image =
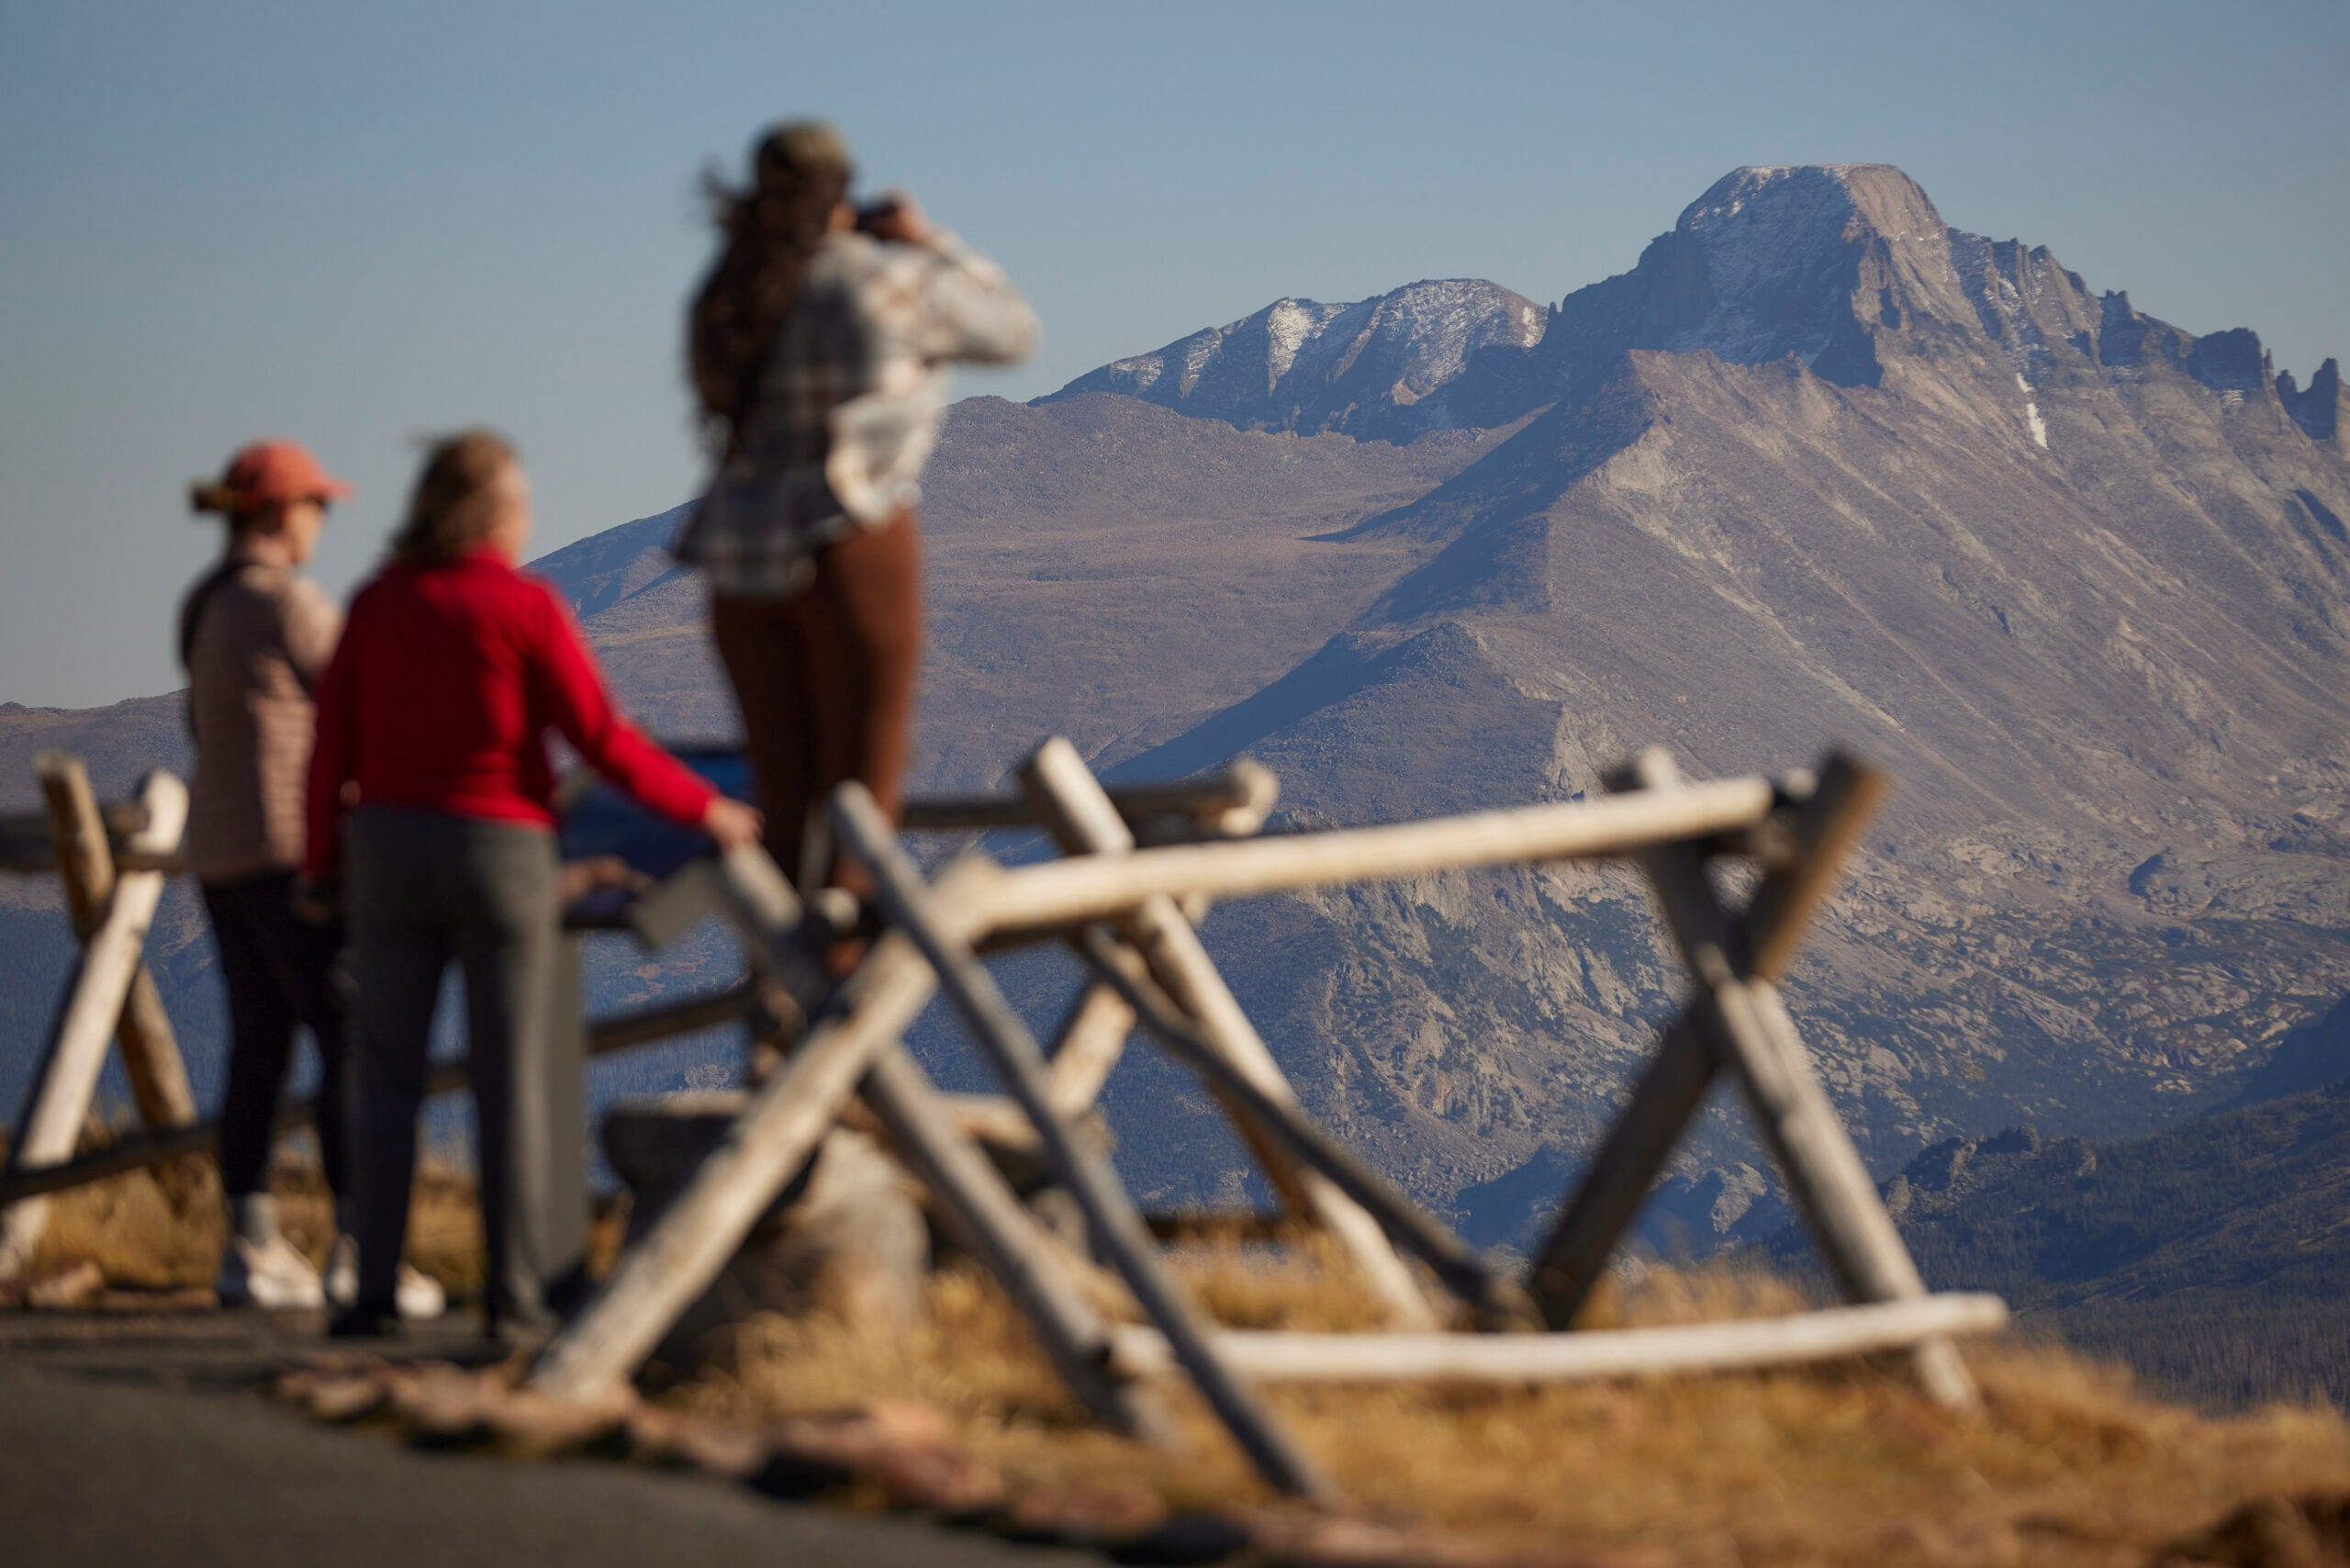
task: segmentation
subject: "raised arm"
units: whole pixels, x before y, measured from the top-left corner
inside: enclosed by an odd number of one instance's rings
[[[1038,319],[997,265],[946,230],[933,230],[925,246],[934,257],[926,283],[924,319],[920,340],[921,357],[929,363],[955,360],[980,363],[1011,363],[1026,357],[1035,346],[1039,333]]]
[[[892,258],[866,303],[886,331],[906,335],[895,347],[925,365],[957,360],[980,363],[1009,363],[1027,356],[1039,336],[1036,317],[994,263],[964,244],[955,233],[934,227],[919,203],[906,191],[887,192],[883,208],[868,226],[875,238],[892,243]]]
[[[533,708],[547,716],[581,756],[599,775],[653,812],[688,827],[703,827],[718,795],[714,788],[646,737],[613,704],[597,666],[568,611],[549,589],[537,594],[539,622],[534,628],[532,670]]]

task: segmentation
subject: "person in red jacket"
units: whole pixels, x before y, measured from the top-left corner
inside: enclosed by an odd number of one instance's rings
[[[515,567],[532,522],[528,482],[510,445],[478,429],[444,439],[430,451],[388,564],[353,598],[341,643],[317,690],[317,729],[308,778],[306,874],[316,890],[343,887],[354,998],[351,1133],[359,1275],[356,1298],[330,1327],[341,1337],[388,1333],[396,1325],[395,1276],[405,1236],[432,1016],[443,973],[453,959],[464,974],[488,1269],[486,1301],[490,1329],[537,1333],[552,1324],[549,1288],[578,1274],[586,1242],[580,1184],[563,1176],[583,1159],[584,1127],[554,1125],[557,1076],[579,1067],[554,1060],[548,1024],[559,932],[553,768],[544,736],[556,730],[589,767],[655,812],[732,846],[758,839],[759,814],[724,797],[637,731],[614,706],[565,605],[550,585]]]

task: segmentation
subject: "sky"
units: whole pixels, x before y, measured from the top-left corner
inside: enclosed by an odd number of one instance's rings
[[[228,5],[0,0],[0,700],[82,707],[176,688],[171,607],[218,549],[218,527],[190,520],[185,488],[254,436],[297,438],[360,489],[335,515],[315,570],[339,596],[373,566],[403,501],[423,435],[487,421],[518,441],[539,495],[539,552],[677,504],[695,492],[699,465],[679,367],[681,306],[711,247],[698,180],[713,162],[732,174],[766,123],[813,112],[843,125],[870,186],[900,185],[1009,270],[1045,321],[1045,346],[1024,366],[960,375],[957,393],[1033,398],[1100,364],[1252,312],[1283,295],[1347,301],[1426,277],[1483,276],[1543,300],[1621,271],[1711,182],[1740,163],[1886,162],[1907,168],[1957,227],[2046,245],[2084,278],[2194,332],[2249,325],[2303,381],[2326,355],[2350,355],[2350,6],[2340,0],[1761,4],[1688,0],[1595,5]]]

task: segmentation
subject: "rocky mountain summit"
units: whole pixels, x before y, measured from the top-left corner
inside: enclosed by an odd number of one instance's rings
[[[1289,823],[1367,821],[1588,793],[1609,761],[1661,743],[1695,776],[1788,767],[1841,742],[1889,764],[1899,790],[1790,980],[1790,1001],[1865,1152],[1888,1172],[1927,1147],[2030,1120],[2054,1137],[2132,1137],[2227,1101],[2350,987],[2350,468],[2331,364],[2301,389],[2244,330],[2193,334],[2088,286],[2043,249],[1954,230],[1899,170],[1843,165],[1736,170],[1703,195],[1622,274],[1542,306],[1484,282],[1423,284],[1347,307],[1292,301],[1095,372],[1031,407],[979,398],[956,406],[925,487],[932,640],[920,742],[924,786],[989,786],[1042,734],[1064,731],[1101,765],[1131,775],[1181,773],[1248,749],[1281,772]],[[1304,1097],[1336,1131],[1492,1242],[1520,1238],[1582,1159],[1679,988],[1639,884],[1627,871],[1544,870],[1427,879],[1222,906],[1208,935]],[[699,736],[733,722],[702,638],[700,588],[658,553],[669,521],[650,518],[550,556],[625,696],[655,729]],[[1186,1114],[1194,1092],[1141,1055],[1113,1081],[1110,1104],[1136,1186],[1168,1202],[1238,1193],[1242,1158]],[[1754,1144],[1730,1116],[1707,1122],[1684,1155],[1668,1206],[1684,1227],[1726,1229],[1765,1201]],[[0,715],[0,794],[22,796],[31,734],[68,722]],[[1073,976],[1032,965],[1006,983],[1044,1016]]]
[[[1500,443],[1412,502],[1357,521],[1333,543],[1399,546],[1413,563],[1329,640],[1267,686],[1129,764],[1135,772],[1172,772],[1248,748],[1285,771],[1303,812],[1344,820],[1575,792],[1610,759],[1661,735],[1702,772],[1793,761],[1832,736],[1890,762],[1903,797],[1799,979],[1813,1036],[1878,1157],[2014,1119],[2001,1105],[2079,1131],[2134,1131],[2214,1099],[2350,980],[2336,935],[2350,924],[2344,817],[2349,565],[2341,451],[2298,416],[2250,331],[2189,334],[2065,272],[2045,250],[1954,230],[1897,170],[1861,167],[1739,170],[1694,203],[1628,273],[1569,296],[1526,350],[1485,353],[1448,388],[1451,408],[1483,407]],[[1527,876],[1480,894],[1462,880],[1232,911],[1283,1037],[1320,1044],[1323,1102],[1394,1160],[1476,1203],[1513,1170],[1567,1170],[1672,991],[1636,890],[1603,877]],[[1731,1193],[1743,1184],[1729,1126],[1716,1167]]]
[[[1482,279],[1423,281],[1352,305],[1284,298],[1237,322],[1205,330],[1152,353],[1113,362],[1073,381],[1042,403],[1097,393],[1117,393],[1248,430],[1328,431],[1400,442],[1434,431],[1486,423],[1481,408],[1456,408],[1451,391],[1487,350],[1524,350],[1540,342],[1548,316],[1543,307]]]

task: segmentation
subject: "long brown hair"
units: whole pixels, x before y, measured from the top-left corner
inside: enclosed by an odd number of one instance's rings
[[[498,521],[500,504],[499,479],[520,460],[512,444],[494,431],[477,426],[432,442],[415,486],[406,520],[390,545],[393,559],[419,568],[451,565],[487,538]]]
[[[820,121],[802,120],[777,126],[754,151],[752,182],[744,188],[729,187],[712,173],[704,181],[724,243],[690,306],[688,338],[688,366],[705,437],[715,449],[730,445],[760,364],[800,289],[808,260],[825,233],[834,210],[845,197],[852,174],[847,150],[835,131]]]

